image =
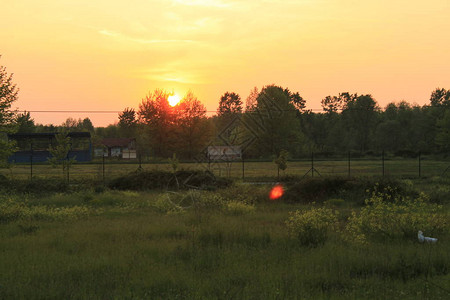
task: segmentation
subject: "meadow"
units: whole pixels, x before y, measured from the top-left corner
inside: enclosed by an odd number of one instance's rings
[[[450,176],[450,163],[448,159],[423,156],[419,162],[418,158],[403,158],[386,155],[384,162],[381,157],[351,158],[350,163],[346,157],[323,157],[315,158],[312,165],[310,158],[299,160],[292,160],[288,162],[288,166],[285,172],[280,173],[285,176],[302,176],[309,177],[313,175],[311,170],[314,166],[314,176],[379,176],[404,177],[411,178],[441,176]],[[239,161],[230,163],[222,162],[183,162],[178,165],[182,169],[196,169],[209,170],[217,176],[227,177],[235,179],[243,179],[249,181],[264,181],[277,179],[277,166],[271,161],[248,160],[243,163]],[[69,177],[75,179],[83,178],[108,180],[134,171],[140,167],[145,170],[154,170],[171,171],[171,165],[166,161],[146,161],[141,164],[134,160],[129,161],[115,159],[106,161],[96,160],[90,163],[76,163],[70,166]],[[34,165],[24,164],[13,164],[10,169],[0,169],[0,175],[21,179],[33,177],[48,177],[50,173],[54,176],[63,176],[62,169],[53,167],[47,163],[39,163]]]
[[[450,211],[450,180],[442,177],[415,179],[354,178],[350,179],[329,178],[299,179],[285,184],[286,194],[277,200],[269,200],[271,185],[253,185],[235,181],[232,186],[211,190],[144,191],[114,190],[101,186],[74,186],[62,192],[2,193],[0,198],[0,299],[381,299],[447,299],[450,295],[450,232],[448,223]],[[417,239],[417,229],[440,240],[435,244],[420,244]]]

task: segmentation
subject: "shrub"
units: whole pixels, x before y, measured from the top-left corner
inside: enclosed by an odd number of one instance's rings
[[[236,184],[226,189],[222,189],[216,192],[219,194],[227,201],[236,201],[244,203],[253,205],[253,204],[265,202],[267,199],[269,191],[267,187],[260,185],[240,184]]]
[[[441,212],[442,206],[430,203],[427,196],[423,194],[413,200],[409,198],[397,195],[393,197],[391,194],[386,194],[375,190],[369,198],[365,200],[366,206],[362,208],[359,214],[353,211],[346,228],[349,234],[347,236],[350,240],[366,243],[368,239],[377,240],[406,238],[413,239],[417,238],[417,234],[418,230],[433,234],[439,233],[445,230],[446,226],[446,216]]]
[[[183,212],[183,208],[180,206],[171,201],[171,200],[168,195],[161,195],[156,201],[153,206],[160,212],[170,214]]]
[[[214,193],[204,193],[195,199],[194,203],[194,207],[197,209],[220,209],[225,206],[225,202],[222,196],[218,194]]]
[[[335,195],[341,190],[346,188],[347,183],[349,180],[344,178],[334,177],[326,177],[322,178],[309,178],[301,181],[291,186],[287,189],[283,198],[288,201],[293,202],[299,202],[308,203],[316,201],[320,201],[330,196]]]
[[[324,243],[328,238],[330,231],[337,228],[337,212],[333,212],[333,210],[325,208],[311,208],[313,209],[303,212],[298,210],[294,212],[290,212],[290,216],[285,222],[290,236],[299,240],[302,245],[314,247]]]
[[[16,179],[12,180],[0,181],[0,189],[6,192],[11,193],[15,192],[22,193],[45,194],[55,193],[60,192],[66,192],[69,190],[69,186],[66,181],[60,178],[33,178],[33,181],[28,180]]]
[[[27,206],[26,203],[14,201],[12,198],[6,201],[2,201],[0,205],[0,223],[8,223],[20,220],[34,220],[55,221],[76,220],[88,216],[89,212],[88,207],[78,206],[57,208],[46,206]]]
[[[174,173],[164,171],[155,170],[151,171],[146,171],[134,172],[127,175],[116,178],[109,183],[109,187],[113,189],[124,190],[133,190],[137,191],[159,189],[190,189],[192,188],[209,189],[223,188],[231,185],[232,181],[227,179],[214,176],[211,172],[194,170],[195,171],[181,170]]]

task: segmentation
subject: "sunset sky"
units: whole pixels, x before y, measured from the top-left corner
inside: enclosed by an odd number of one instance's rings
[[[438,87],[450,89],[450,0],[419,0],[299,0],[295,1],[255,0],[130,0],[126,1],[108,0],[14,0],[4,1],[1,9],[0,26],[0,65],[5,66],[20,88],[19,101],[14,105],[21,110],[36,111],[50,110],[121,111],[127,107],[136,108],[148,92],[160,87],[184,95],[189,89],[212,111],[216,111],[220,96],[227,91],[239,93],[244,101],[252,88],[274,83],[298,92],[306,99],[308,109],[319,109],[321,99],[328,95],[336,95],[340,92],[371,93],[382,107],[391,102],[404,100],[422,105],[428,103],[431,92]],[[95,126],[103,126],[117,121],[117,114],[31,113],[36,122],[60,124],[68,117],[90,117]]]

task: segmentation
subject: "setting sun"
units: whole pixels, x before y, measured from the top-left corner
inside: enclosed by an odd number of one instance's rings
[[[171,106],[174,106],[178,104],[181,99],[177,94],[173,94],[175,95],[171,95],[168,97],[168,101]]]

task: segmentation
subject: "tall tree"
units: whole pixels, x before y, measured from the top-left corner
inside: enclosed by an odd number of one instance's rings
[[[437,89],[433,91],[430,97],[430,102],[432,106],[440,107],[444,106],[446,107],[450,107],[450,90],[447,90],[443,88],[437,88]]]
[[[197,98],[192,92],[188,92],[183,98],[177,106],[175,106],[176,124],[175,122],[177,135],[176,144],[178,144],[177,151],[183,156],[190,159],[196,154],[200,152],[203,147],[205,147],[211,136],[212,130],[209,122],[206,117],[206,108]]]
[[[172,108],[169,104],[168,99],[169,93],[166,91],[161,89],[157,89],[153,92],[151,92],[144,98],[139,106],[139,122],[144,125],[149,137],[149,141],[152,146],[154,153],[157,157],[167,157],[168,152],[170,149],[170,141],[172,131],[173,133],[175,116]]]
[[[344,92],[342,93],[341,93],[337,96],[326,96],[321,102],[322,108],[325,112],[330,113],[337,113],[338,111],[342,111],[348,102],[353,101],[358,97],[357,94],[349,94],[348,92]]]
[[[240,97],[237,93],[231,92],[233,93],[227,92],[221,96],[217,113],[217,127],[221,141],[218,143],[224,143],[228,145],[235,145],[240,131],[239,122],[236,120],[241,117],[243,109],[242,105],[242,101]]]
[[[120,113],[119,114],[119,123],[118,123],[121,133],[122,137],[136,137],[137,123],[137,115],[134,109],[132,108],[126,108]]]
[[[371,95],[367,94],[368,95],[361,95],[347,102],[342,113],[345,122],[347,126],[347,132],[349,140],[349,146],[363,152],[367,151],[369,148],[369,140],[370,142],[376,125],[377,115],[379,108],[376,102]]]
[[[289,102],[300,112],[304,111],[304,110],[306,107],[306,100],[302,98],[298,92],[291,92],[287,87],[284,91],[289,98]]]
[[[257,104],[254,110],[246,114],[245,118],[245,122],[248,135],[257,137],[258,139],[253,150],[259,152],[259,155],[270,156],[274,155],[277,156],[283,148],[294,155],[299,154],[303,138],[301,131],[299,119],[297,117],[298,109],[295,107],[289,94],[281,87],[273,85],[263,87],[257,99]]]
[[[237,93],[231,92],[226,92],[225,94],[221,96],[219,103],[219,108],[218,106],[217,112],[218,116],[233,115],[231,114],[241,113],[242,111],[242,103],[243,105],[241,98]]]
[[[254,109],[255,109],[257,102],[257,98],[259,94],[259,91],[257,87],[254,87],[250,92],[249,96],[246,99],[245,107],[245,111],[250,111]]]
[[[36,126],[34,121],[35,120],[31,118],[30,112],[25,112],[17,114],[16,118],[17,128],[17,132],[20,133],[32,133],[36,130]]]
[[[13,82],[13,74],[8,74],[4,66],[0,66],[0,165],[6,165],[6,159],[11,155],[14,150],[14,142],[9,141],[6,135],[7,133],[11,133],[16,130],[15,121],[16,115],[16,111],[11,109],[12,104],[18,99],[18,93],[19,89],[17,87]]]
[[[437,126],[436,143],[440,148],[440,150],[447,152],[450,150],[450,110],[446,110],[442,119],[437,120]]]

